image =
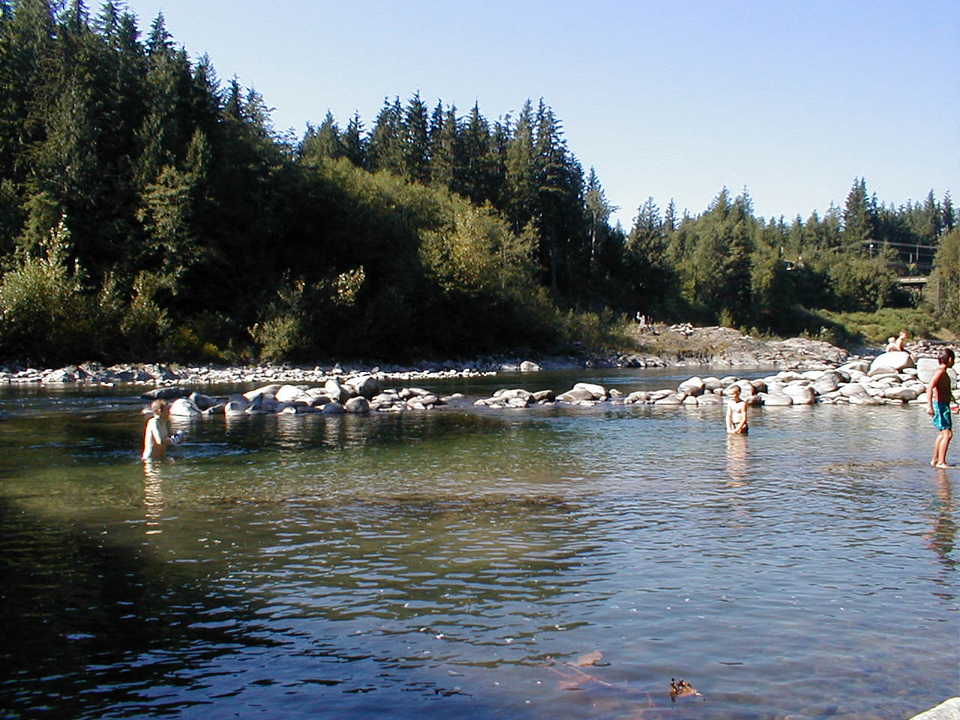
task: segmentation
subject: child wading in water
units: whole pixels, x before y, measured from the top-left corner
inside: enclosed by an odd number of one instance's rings
[[[934,444],[931,465],[938,468],[946,468],[955,467],[948,464],[946,459],[949,446],[952,439],[952,428],[951,405],[956,412],[958,407],[953,401],[951,389],[951,379],[947,371],[954,365],[955,359],[954,352],[950,349],[944,349],[938,357],[939,365],[930,382],[927,389],[928,405],[928,414],[932,416],[933,425],[939,431]]]
[[[160,399],[152,401],[150,408],[153,415],[148,419],[145,430],[143,444],[142,461],[153,460],[164,457],[167,445],[174,444],[178,441],[178,436],[170,436],[168,422],[168,405],[164,400]]]
[[[741,399],[741,390],[739,386],[735,385],[731,387],[731,393],[727,408],[725,420],[726,424],[727,433],[732,434],[747,434],[748,430],[748,407],[747,402]]]

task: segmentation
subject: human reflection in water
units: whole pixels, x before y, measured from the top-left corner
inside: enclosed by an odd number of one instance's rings
[[[143,464],[144,474],[144,512],[146,527],[145,534],[149,535],[161,533],[161,517],[164,507],[164,499],[162,485],[162,465],[169,461],[145,460]]]
[[[929,545],[944,561],[953,562],[950,556],[954,548],[956,532],[956,523],[953,516],[954,512],[951,483],[947,473],[942,470],[937,470],[937,498],[935,502],[936,515],[931,532],[927,536]]]
[[[744,434],[727,434],[727,471],[729,478],[728,487],[741,487],[746,485],[747,475],[747,436]]]

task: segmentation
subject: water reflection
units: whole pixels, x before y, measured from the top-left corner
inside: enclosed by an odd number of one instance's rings
[[[163,479],[162,470],[163,460],[147,460],[142,463],[144,472],[144,511],[147,535],[158,534],[162,531],[160,527],[162,515],[164,508],[164,500],[162,483]]]
[[[957,526],[954,516],[955,512],[951,481],[945,470],[937,470],[936,484],[937,482],[936,499],[934,505],[935,517],[932,530],[928,537],[929,546],[934,550],[947,567],[953,568],[957,562],[951,555],[954,549]]]
[[[733,487],[741,487],[746,484],[747,476],[747,436],[728,434],[726,441],[727,472],[729,479],[728,486]]]

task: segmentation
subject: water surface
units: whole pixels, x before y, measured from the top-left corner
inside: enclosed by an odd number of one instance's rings
[[[614,407],[504,411],[461,409],[364,417],[284,416],[208,418],[188,426],[189,437],[173,459],[144,468],[137,459],[143,419],[135,392],[7,390],[0,403],[0,558],[3,643],[0,707],[3,718],[265,717],[430,718],[904,718],[959,692],[955,485],[959,471],[933,471],[927,464],[934,435],[922,406],[771,408],[754,413],[749,438],[726,438],[720,408]],[[427,388],[489,395],[497,386],[565,389],[580,379],[623,389],[669,386],[686,374],[634,370],[448,382]],[[669,700],[670,678],[686,678],[703,698]],[[594,650],[603,654],[594,665],[577,661]]]

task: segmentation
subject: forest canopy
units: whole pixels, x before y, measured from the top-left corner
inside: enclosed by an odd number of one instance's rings
[[[895,206],[880,202],[857,177],[842,205],[791,220],[756,217],[747,190],[735,196],[724,187],[698,215],[640,198],[631,228],[610,224],[614,210],[593,167],[586,171],[565,140],[562,122],[543,98],[490,121],[476,104],[465,112],[441,101],[430,107],[420,96],[387,98],[375,119],[325,117],[298,138],[274,131],[265,98],[235,78],[223,83],[206,55],[192,61],[157,16],[143,37],[136,18],[118,1],[108,0],[93,12],[81,1],[0,0],[0,357],[48,362],[99,359],[305,360],[333,356],[402,358],[515,350],[547,351],[571,346],[605,318],[635,313],[792,333],[808,329],[809,309],[869,310],[916,301],[897,290],[897,275],[933,273],[931,308],[955,328],[960,317],[956,216],[949,193]]]

